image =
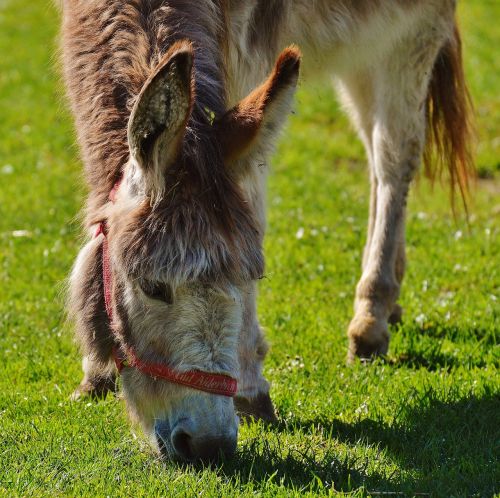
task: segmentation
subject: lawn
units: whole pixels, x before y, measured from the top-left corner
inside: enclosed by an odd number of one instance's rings
[[[460,2],[460,18],[464,33],[467,73],[477,110],[479,180],[473,192],[469,225],[462,214],[452,216],[447,190],[419,178],[409,203],[408,236],[409,266],[400,302],[405,308],[404,323],[393,330],[389,356],[370,365],[345,366],[346,335],[365,234],[368,186],[362,148],[339,110],[328,84],[300,87],[297,108],[275,158],[270,183],[266,278],[260,283],[259,314],[272,346],[266,365],[280,422],[270,429],[258,424],[242,425],[237,456],[216,468],[184,467],[157,460],[131,430],[122,402],[110,396],[103,402],[70,402],[69,395],[80,379],[80,358],[64,314],[64,282],[80,244],[78,213],[85,193],[71,119],[66,109],[56,63],[57,14],[48,0],[0,0],[0,365],[0,496],[277,496],[345,494],[351,496],[439,496],[500,496],[500,304],[500,177],[500,1],[472,0]]]

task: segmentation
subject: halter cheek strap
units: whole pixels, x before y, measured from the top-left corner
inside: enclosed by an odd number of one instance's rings
[[[237,391],[237,380],[227,375],[215,373],[211,373],[195,370],[179,372],[164,364],[144,362],[138,358],[134,349],[118,343],[115,339],[115,344],[113,348],[113,355],[116,367],[120,374],[125,367],[134,368],[155,379],[160,379],[209,393],[231,397],[235,396]],[[110,325],[113,321],[112,292],[112,276],[108,242],[108,229],[105,221],[100,221],[94,237],[103,234],[102,251],[102,273],[105,307]],[[121,179],[114,184],[109,196],[109,200],[114,203]]]

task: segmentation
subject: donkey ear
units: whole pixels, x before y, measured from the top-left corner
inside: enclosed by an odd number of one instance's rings
[[[179,152],[185,130],[191,111],[193,95],[192,70],[193,60],[193,52],[190,42],[183,41],[175,44],[164,57],[153,74],[145,83],[134,105],[128,124],[128,140],[131,154],[141,168],[155,183],[161,180],[168,166],[172,164]]]
[[[237,175],[242,173],[235,164],[239,159],[243,159],[255,153],[267,154],[271,151],[282,128],[291,110],[299,74],[301,54],[298,48],[291,46],[283,51],[280,55],[271,74],[264,83],[230,110],[216,123],[218,136],[226,163]]]

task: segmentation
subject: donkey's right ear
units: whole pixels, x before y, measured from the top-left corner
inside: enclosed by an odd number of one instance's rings
[[[164,174],[179,154],[187,123],[191,113],[193,94],[192,68],[193,64],[193,50],[191,44],[185,40],[174,44],[164,57],[151,77],[147,80],[138,96],[130,117],[128,127],[128,139],[131,155],[152,183],[151,187],[157,187],[161,189]]]

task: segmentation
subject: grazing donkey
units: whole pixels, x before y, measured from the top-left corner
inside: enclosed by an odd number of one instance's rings
[[[300,54],[290,43],[302,48],[306,70],[334,73],[339,93],[366,148],[372,185],[368,231],[361,279],[356,290],[355,313],[348,330],[350,359],[386,353],[389,341],[388,324],[402,316],[397,301],[405,264],[404,224],[407,192],[426,149],[426,164],[438,159],[448,167],[453,182],[464,192],[470,165],[468,99],[463,76],[460,39],[454,18],[455,0],[64,0],[62,38],[64,72],[90,188],[86,211],[88,241],[78,256],[71,277],[70,306],[84,354],[84,378],[74,396],[103,394],[114,387],[117,371],[121,371],[124,396],[131,414],[165,455],[189,460],[213,458],[219,452],[230,454],[236,447],[238,411],[268,420],[276,418],[261,367],[267,348],[256,315],[256,282],[264,271],[262,244],[265,228],[265,189],[268,159],[291,106],[298,77]]]

